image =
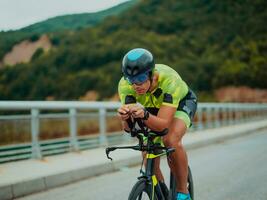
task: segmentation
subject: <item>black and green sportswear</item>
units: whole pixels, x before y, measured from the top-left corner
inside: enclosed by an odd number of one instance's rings
[[[166,65],[160,64],[156,64],[155,67],[154,73],[156,72],[159,74],[157,87],[151,92],[147,92],[146,94],[140,95],[137,94],[130,83],[122,77],[119,83],[118,90],[121,102],[124,104],[140,103],[153,114],[156,115],[160,107],[163,105],[179,108],[178,107],[180,100],[184,98],[187,94],[189,90],[188,86],[182,79],[178,73],[173,69]],[[187,114],[181,111],[177,111],[175,114],[175,117],[180,118],[185,122],[188,127],[190,126],[190,119]]]

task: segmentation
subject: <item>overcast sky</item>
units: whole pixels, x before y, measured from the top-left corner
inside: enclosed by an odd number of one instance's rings
[[[106,9],[116,5],[123,2],[128,0],[0,0],[0,31],[5,30],[18,29],[43,20],[53,17],[61,15],[77,13],[90,12],[94,12]]]

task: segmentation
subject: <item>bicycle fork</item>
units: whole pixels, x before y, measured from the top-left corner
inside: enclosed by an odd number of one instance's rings
[[[167,196],[166,198],[163,193],[159,183],[155,174],[154,173],[154,159],[163,155],[165,155],[165,153],[157,154],[157,155],[150,153],[149,152],[146,156],[147,161],[146,162],[146,166],[145,177],[148,177],[149,180],[148,183],[152,183],[151,186],[151,194],[150,199],[153,200],[155,199],[155,195],[159,198],[160,196],[160,200],[167,200]]]

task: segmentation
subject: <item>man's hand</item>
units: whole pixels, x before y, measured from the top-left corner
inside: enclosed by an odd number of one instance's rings
[[[130,109],[128,105],[123,105],[118,109],[117,113],[118,112],[117,114],[119,118],[123,121],[125,121],[131,116]]]
[[[135,106],[131,106],[130,111],[131,115],[135,118],[139,118],[143,119],[144,117],[144,108],[139,105],[133,105]]]

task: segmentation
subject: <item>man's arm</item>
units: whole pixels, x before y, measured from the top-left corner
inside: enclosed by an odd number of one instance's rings
[[[151,129],[157,131],[161,131],[165,129],[166,128],[168,128],[172,121],[174,117],[174,115],[176,111],[176,107],[162,105],[159,111],[157,116],[150,114],[147,120],[145,120],[145,124]],[[135,118],[144,118],[144,110],[142,107],[138,106],[131,108],[131,111],[130,111]]]
[[[160,131],[164,130],[164,129],[169,127],[174,117],[175,112],[176,112],[176,107],[166,106],[162,105],[160,109],[157,116],[150,114],[149,118],[146,121],[145,119],[145,124],[151,129],[156,131]]]

